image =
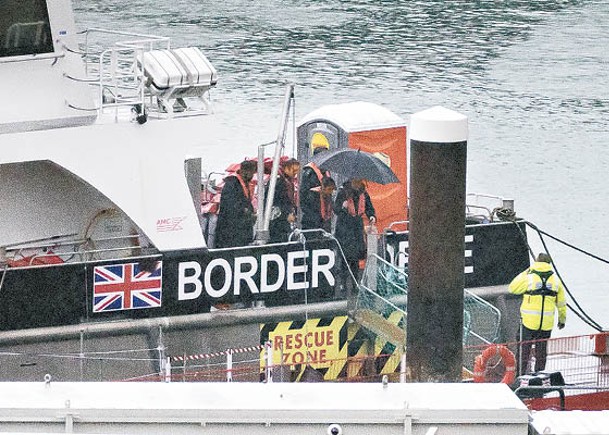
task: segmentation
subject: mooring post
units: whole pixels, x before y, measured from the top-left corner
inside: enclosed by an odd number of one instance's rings
[[[435,107],[412,115],[410,130],[410,170],[409,257],[408,261],[409,287],[407,310],[407,358],[408,370],[414,382],[460,382],[462,374],[462,356],[465,226],[466,159],[468,128],[466,116],[441,107]]]

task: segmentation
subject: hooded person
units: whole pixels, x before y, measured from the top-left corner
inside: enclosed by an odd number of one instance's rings
[[[269,224],[269,235],[271,243],[286,242],[291,232],[296,221],[297,207],[296,187],[295,184],[297,176],[300,170],[300,162],[294,158],[290,158],[281,163],[281,171],[278,175],[273,201],[272,218]]]
[[[306,206],[306,213],[303,209],[302,222],[302,229],[314,229],[319,228],[331,234],[332,228],[332,219],[334,215],[333,206],[333,194],[336,189],[336,184],[333,178],[324,175],[321,181],[321,186],[314,187],[309,189],[316,194],[315,196],[319,195],[319,200],[313,200],[308,202]]]
[[[217,248],[244,246],[248,245],[253,242],[254,233],[253,229],[256,217],[252,203],[252,195],[251,182],[257,169],[257,163],[251,160],[247,160],[240,163],[240,168],[234,175],[230,175],[225,178],[225,183],[221,193],[219,207],[218,218],[216,227],[215,242]]]
[[[330,173],[319,167],[314,162],[310,162],[303,168],[300,183],[299,195],[300,197],[300,207],[302,214],[301,224],[303,229],[312,229],[321,228],[320,211],[323,208],[321,191],[323,179],[330,177]],[[323,134],[319,133],[315,133],[312,138],[311,142],[311,146],[314,156],[329,150],[329,143]]]
[[[522,301],[520,309],[522,329],[521,339],[522,343],[519,373],[524,375],[529,363],[532,347],[535,346],[535,364],[532,372],[537,372],[545,369],[547,354],[547,341],[550,337],[555,323],[555,313],[558,312],[557,325],[559,329],[564,328],[566,320],[566,303],[564,287],[560,279],[552,269],[550,256],[545,253],[540,253],[533,264],[514,278],[509,285],[509,292],[516,295],[522,295]]]
[[[348,268],[343,268],[343,274],[349,274],[349,270],[357,280],[359,278],[359,261],[366,258],[367,245],[364,236],[364,226],[363,217],[366,216],[373,225],[376,221],[375,210],[365,186],[363,180],[355,179],[344,183],[337,193],[333,208],[337,217],[336,221],[335,236],[341,246],[347,262]],[[348,276],[343,275],[344,279],[343,282],[348,283],[352,281]],[[350,288],[347,284],[347,291],[350,292]]]

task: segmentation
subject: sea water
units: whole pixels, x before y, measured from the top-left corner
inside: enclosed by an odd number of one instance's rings
[[[291,0],[131,0],[74,0],[78,28],[96,27],[172,36],[174,46],[199,46],[219,71],[219,84],[212,94],[218,122],[234,127],[223,152],[212,158],[203,155],[205,171],[221,171],[231,162],[256,155],[257,145],[276,139],[286,83],[296,84],[296,119],[321,105],[359,100],[381,104],[408,120],[411,114],[438,105],[466,114],[469,120],[467,192],[488,193],[514,199],[517,215],[555,236],[604,259],[609,259],[608,217],[609,185],[609,50],[609,1],[544,0],[485,1]],[[576,300],[598,322],[609,328],[609,266],[548,239],[548,248],[563,279]],[[570,313],[566,328],[556,335],[587,333],[593,331]],[[534,253],[544,249],[535,233],[528,231]]]

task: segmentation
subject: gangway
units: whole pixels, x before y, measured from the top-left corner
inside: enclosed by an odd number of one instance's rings
[[[355,307],[350,313],[351,318],[373,335],[393,344],[398,351],[403,352],[406,346],[406,328],[408,285],[408,277],[407,270],[395,266],[373,253],[372,261],[368,261],[361,281]],[[463,339],[464,353],[474,345],[495,343],[499,339],[500,331],[501,315],[498,309],[483,299],[464,289],[464,306]],[[473,362],[474,358],[464,354],[464,370],[473,371]]]

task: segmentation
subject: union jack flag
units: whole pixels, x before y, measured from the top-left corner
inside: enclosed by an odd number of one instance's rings
[[[162,279],[162,262],[158,261],[153,272],[140,270],[139,263],[132,263],[102,266],[95,266],[94,271],[93,296],[93,312],[103,312],[161,307]]]

